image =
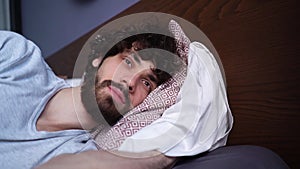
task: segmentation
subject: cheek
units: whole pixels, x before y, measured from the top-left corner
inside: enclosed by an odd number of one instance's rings
[[[114,77],[117,73],[118,75],[117,70],[118,65],[116,64],[114,65],[100,67],[100,69],[98,71],[98,76],[102,78],[100,79],[107,80],[112,80],[113,76]]]
[[[131,100],[132,106],[134,106],[134,107],[143,102],[146,97],[147,97],[148,93],[146,90],[142,89],[142,87],[138,87],[136,92],[130,96]]]

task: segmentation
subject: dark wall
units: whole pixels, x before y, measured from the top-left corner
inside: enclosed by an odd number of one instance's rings
[[[32,40],[41,48],[44,57],[47,57],[65,46],[102,23],[124,10],[140,0],[133,0],[119,1],[103,0],[32,0],[21,0],[22,22],[22,31],[23,35]]]

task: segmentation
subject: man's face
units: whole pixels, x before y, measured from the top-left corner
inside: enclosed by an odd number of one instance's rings
[[[138,54],[134,52],[127,51],[110,57],[106,58],[100,66],[97,74],[95,88],[95,93],[97,102],[101,112],[106,111],[112,114],[116,113],[123,114],[127,112],[131,109],[139,104],[146,98],[149,93],[157,87],[157,78],[151,69],[154,68],[154,64],[150,61],[142,60]]]

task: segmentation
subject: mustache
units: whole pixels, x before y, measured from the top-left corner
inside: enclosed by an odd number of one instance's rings
[[[99,89],[111,86],[118,88],[123,94],[127,103],[129,100],[129,89],[127,88],[123,85],[119,83],[115,82],[111,80],[104,80],[104,81],[100,83],[101,84],[96,83],[96,89]]]

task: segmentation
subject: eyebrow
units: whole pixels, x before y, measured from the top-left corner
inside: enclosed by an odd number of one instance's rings
[[[149,79],[155,83],[157,84],[155,85],[158,85],[158,81],[157,77],[154,72],[155,71],[151,69],[151,72],[154,74],[149,74],[147,75]]]
[[[148,73],[147,76],[149,79],[157,85],[158,85],[158,80],[157,76],[155,72],[155,68],[150,68],[151,72],[152,73]],[[141,65],[141,59],[139,55],[135,52],[133,52],[132,55],[131,55],[136,62]]]
[[[132,54],[134,60],[139,64],[141,64],[141,60],[139,56],[134,52]]]

